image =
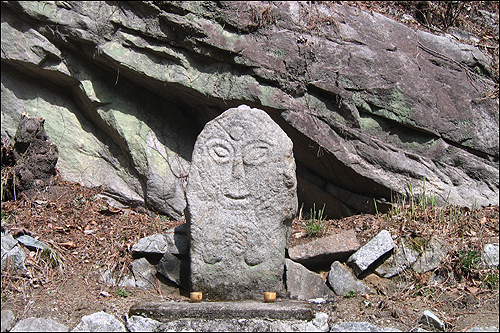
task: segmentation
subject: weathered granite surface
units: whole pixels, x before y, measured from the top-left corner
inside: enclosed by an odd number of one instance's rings
[[[407,267],[412,265],[416,261],[419,256],[418,252],[414,250],[409,248],[405,245],[404,240],[401,240],[399,244],[395,246],[393,255],[389,258],[382,264],[375,269],[375,272],[380,276],[384,278],[390,278],[404,271]]]
[[[287,294],[291,299],[306,300],[319,297],[326,298],[335,295],[318,273],[310,271],[299,263],[296,263],[289,259],[285,259],[286,275],[286,282]]]
[[[358,276],[362,274],[373,264],[380,259],[395,247],[395,245],[390,233],[386,230],[382,230],[373,238],[366,244],[358,250],[348,258],[347,263],[353,267],[356,275]]]
[[[284,292],[283,277],[286,245],[290,232],[291,222],[297,211],[296,177],[292,143],[285,133],[264,111],[243,105],[230,109],[207,124],[198,137],[194,148],[186,195],[188,204],[187,219],[190,230],[191,287],[193,291],[203,291],[209,299],[217,300],[261,299],[264,291]]]
[[[430,271],[437,268],[445,257],[450,249],[450,245],[445,241],[436,237],[432,237],[426,245],[422,253],[415,262],[412,267],[415,272],[420,273]]]
[[[360,245],[356,238],[355,232],[351,229],[326,237],[322,237],[301,245],[299,245],[288,249],[289,256],[292,260],[303,264],[307,267],[316,267],[327,264],[328,265],[336,260],[341,261],[345,261],[354,252],[359,249]]]
[[[32,317],[21,320],[9,331],[11,332],[69,332],[69,327],[65,325],[59,323],[50,318],[39,318]]]
[[[335,293],[340,296],[343,296],[348,293],[353,292],[356,294],[368,294],[373,293],[373,290],[365,284],[362,280],[358,280],[352,271],[346,265],[336,261],[332,265],[327,278],[329,284]]]

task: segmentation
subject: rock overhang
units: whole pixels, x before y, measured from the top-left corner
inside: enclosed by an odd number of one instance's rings
[[[257,34],[241,29],[243,17],[232,16],[242,4],[225,5],[221,21],[211,20],[218,6],[202,13],[193,3],[162,8],[140,2],[135,5],[120,4],[127,17],[116,11],[104,26],[117,24],[116,39],[109,35],[107,40],[93,36],[95,25],[83,36],[74,24],[83,20],[77,16],[87,13],[90,18],[96,16],[91,6],[75,6],[71,21],[42,16],[41,7],[24,4],[2,4],[6,11],[21,11],[30,22],[50,22],[68,33],[74,29],[79,38],[65,39],[42,28],[37,31],[50,47],[68,54],[62,64],[72,70],[52,69],[38,73],[45,78],[68,87],[79,78],[75,73],[76,63],[70,61],[79,48],[78,61],[95,61],[111,85],[129,81],[164,100],[162,109],[170,108],[169,115],[188,114],[191,141],[206,123],[227,109],[244,103],[267,111],[293,140],[298,169],[300,199],[307,205],[326,203],[327,215],[332,218],[389,207],[393,195],[408,195],[408,184],[438,198],[442,202],[470,206],[498,202],[498,103],[483,96],[494,83],[485,75],[470,74],[470,68],[485,63],[478,50],[431,34],[416,32],[378,14],[371,17],[341,5],[321,9],[322,15],[331,19],[335,24],[321,26],[324,36],[302,28],[303,18],[294,14],[294,4],[266,9],[281,19],[275,22],[254,22]],[[144,203],[175,216],[182,215],[182,199],[158,198],[158,191],[143,180],[159,172],[149,168],[144,168],[129,150],[128,139],[119,133],[112,136],[131,163],[131,178],[136,178],[136,184],[130,186],[128,197],[143,197]],[[153,25],[154,29],[140,32],[142,21],[138,8],[142,11],[173,13],[164,16]],[[149,71],[108,50],[111,44],[151,64]],[[94,104],[79,101],[78,106],[107,134],[106,125],[99,124],[100,113],[91,110]],[[24,70],[30,75],[28,65],[11,53],[1,62]],[[175,147],[164,137],[156,135],[160,144],[177,154]],[[183,156],[185,172],[189,168],[190,149],[181,144],[188,153]],[[151,113],[147,112],[138,121],[150,125]],[[169,191],[182,193],[182,179],[176,184]],[[367,24],[372,28],[366,33],[354,27]],[[207,29],[205,34],[190,34],[201,26]],[[391,32],[381,31],[376,25],[391,26]],[[418,63],[410,59],[417,49],[420,56]],[[454,74],[464,77],[460,82],[451,81]],[[183,171],[177,170],[172,178],[182,178]],[[446,59],[433,51],[446,50]],[[80,92],[79,100],[92,98]],[[301,57],[306,59],[300,63],[293,60]],[[277,31],[286,31],[277,39]],[[297,45],[297,50],[283,46]],[[303,88],[292,88],[296,82]],[[97,76],[90,71],[92,81]],[[280,41],[270,45],[266,41]],[[368,57],[371,51],[376,58]],[[167,205],[159,204],[166,199]]]

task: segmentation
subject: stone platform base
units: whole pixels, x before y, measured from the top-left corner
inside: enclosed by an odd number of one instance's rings
[[[203,302],[199,303],[181,302],[171,302],[151,303],[136,305],[130,309],[126,327],[131,331],[151,331],[155,332],[178,331],[236,331],[240,332],[257,331],[324,331],[321,318],[314,315],[311,305],[305,302],[285,300],[272,303],[267,303],[255,301],[221,302]]]

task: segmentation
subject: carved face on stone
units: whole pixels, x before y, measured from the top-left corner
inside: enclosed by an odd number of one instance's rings
[[[191,285],[196,290],[206,292],[211,299],[242,299],[260,296],[263,291],[275,290],[279,291],[282,286],[286,243],[292,218],[297,209],[295,165],[291,141],[280,127],[264,111],[243,106],[228,110],[207,124],[198,137],[194,149],[186,192],[190,233]]]
[[[296,185],[295,174],[295,165],[293,159],[291,142],[277,125],[268,117],[257,117],[244,113],[233,112],[207,125],[203,132],[207,136],[199,136],[199,153],[198,158],[202,159],[203,168],[198,170],[202,188],[207,200],[220,204],[223,208],[239,210],[255,209],[259,210],[269,207],[273,198],[279,197],[281,193],[294,190]]]

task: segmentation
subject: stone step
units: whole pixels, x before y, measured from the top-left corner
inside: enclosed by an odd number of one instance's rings
[[[264,319],[285,320],[302,320],[309,321],[314,318],[312,307],[309,303],[305,302],[290,300],[285,300],[272,303],[267,303],[254,301],[204,302],[197,303],[185,302],[157,302],[133,305],[129,312],[129,316],[141,316],[153,319],[162,322],[166,322],[185,318],[196,319],[214,320],[221,319],[242,319],[251,318],[256,319],[260,318]]]

